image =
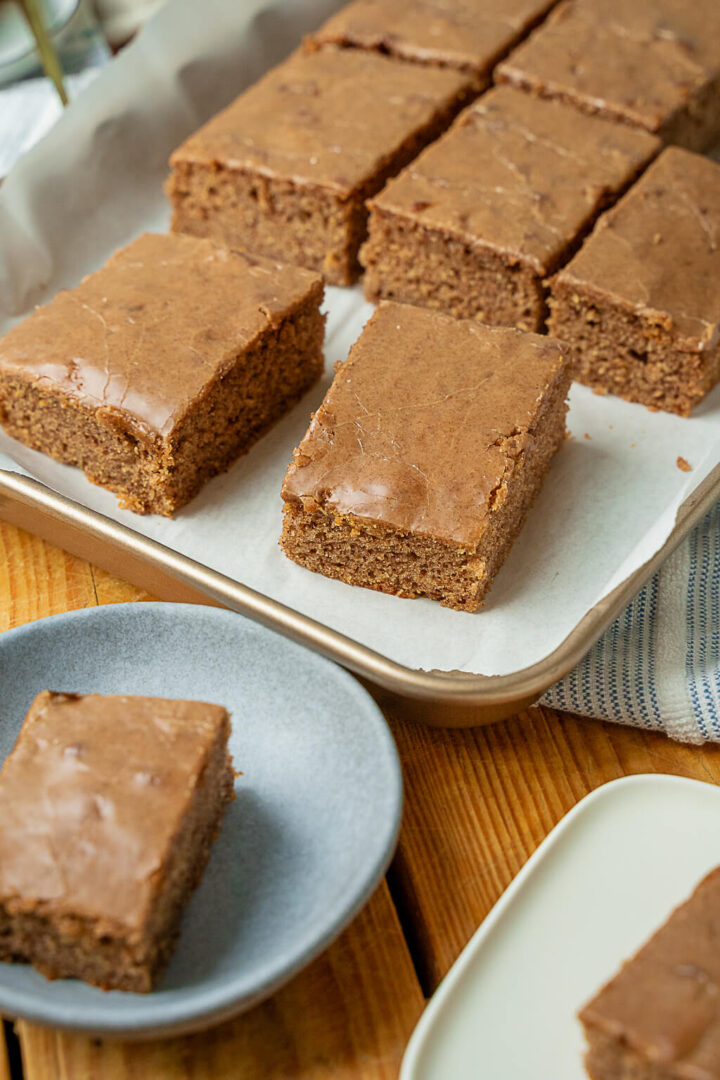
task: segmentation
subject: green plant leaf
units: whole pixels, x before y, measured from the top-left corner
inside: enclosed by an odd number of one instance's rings
[[[38,0],[17,0],[23,11],[35,39],[43,68],[46,74],[52,81],[63,105],[67,105],[68,99],[64,84],[62,69],[56,49],[45,25],[41,9]]]

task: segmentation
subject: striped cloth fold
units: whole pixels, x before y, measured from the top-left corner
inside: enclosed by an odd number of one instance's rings
[[[540,703],[579,714],[662,732],[675,739],[693,744],[720,740],[720,503],[716,505],[647,583],[576,668],[544,694]]]

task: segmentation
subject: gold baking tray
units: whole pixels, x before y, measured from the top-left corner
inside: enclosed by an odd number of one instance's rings
[[[33,479],[12,471],[0,470],[0,519],[22,528],[137,585],[164,600],[213,603],[238,612],[332,659],[360,677],[379,700],[395,696],[413,700],[412,715],[435,725],[462,727],[489,723],[509,717],[535,702],[548,688],[570,671],[684,536],[720,498],[720,463],[680,507],[672,533],[657,553],[587,613],[558,648],[541,661],[516,672],[499,676],[474,675],[461,672],[413,670],[250,588],[59,494]]]

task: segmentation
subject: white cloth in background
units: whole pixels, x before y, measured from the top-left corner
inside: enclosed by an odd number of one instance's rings
[[[52,81],[42,76],[39,67],[37,77],[24,79],[9,85],[0,87],[0,179],[6,175],[16,160],[49,131],[61,114],[63,108]],[[88,0],[82,1],[62,42],[60,54],[68,96],[72,99],[84,90],[96,76],[100,67],[110,58],[110,50]]]
[[[128,41],[141,27],[148,18],[160,7],[164,0],[95,0],[95,7],[102,26],[103,31],[109,43],[115,47]]]
[[[16,160],[49,131],[61,114],[63,107],[53,84],[47,78],[35,78],[21,81],[0,91],[0,178],[6,175]],[[96,66],[79,73],[67,76],[65,80],[68,96],[72,99],[91,83],[99,71]]]

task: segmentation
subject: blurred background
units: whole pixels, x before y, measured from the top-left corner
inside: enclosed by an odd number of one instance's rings
[[[145,21],[160,7],[164,0],[0,0],[0,178],[5,176],[16,160],[49,129],[60,114],[62,105],[57,89],[44,73],[42,59],[28,17],[33,8],[45,27],[64,74],[64,87],[69,99],[88,88],[99,70],[112,54],[131,38]]]

